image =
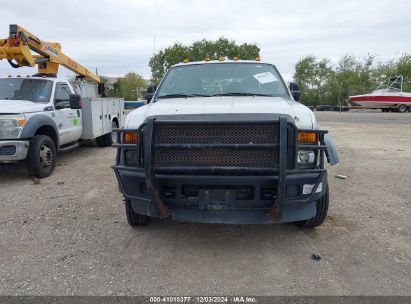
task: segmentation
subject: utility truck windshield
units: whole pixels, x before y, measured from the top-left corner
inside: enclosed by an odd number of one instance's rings
[[[198,64],[177,66],[169,70],[159,89],[156,97],[157,99],[201,96],[205,97],[218,96],[278,96],[288,97],[288,92],[284,83],[275,67],[269,64],[231,63],[217,63],[215,64]]]
[[[0,100],[25,100],[35,102],[49,102],[52,90],[53,82],[49,80],[44,79],[16,78],[7,78],[5,79],[0,79]]]

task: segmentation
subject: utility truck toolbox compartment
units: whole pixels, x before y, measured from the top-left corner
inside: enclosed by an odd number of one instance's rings
[[[82,111],[83,115],[83,128],[82,139],[92,139],[103,135],[111,132],[112,128],[112,122],[114,118],[116,121],[121,122],[124,108],[124,102],[120,99],[93,99],[85,98],[87,99],[82,99],[83,103]],[[122,127],[119,124],[118,127]]]

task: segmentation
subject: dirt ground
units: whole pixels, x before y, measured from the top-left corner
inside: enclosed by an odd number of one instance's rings
[[[291,224],[271,225],[213,225],[181,223],[157,219],[142,229],[133,229],[127,225],[122,199],[112,169],[115,152],[114,148],[99,148],[92,144],[58,156],[58,165],[53,175],[37,184],[27,176],[24,166],[0,166],[0,295],[266,295],[411,295],[411,172],[411,113],[344,113],[318,112],[317,116],[322,127],[330,130],[340,156],[340,165],[329,169],[331,203],[328,217],[324,225],[314,230],[303,230]],[[321,255],[321,261],[313,261],[311,254]],[[335,174],[348,175],[347,179],[336,179]]]

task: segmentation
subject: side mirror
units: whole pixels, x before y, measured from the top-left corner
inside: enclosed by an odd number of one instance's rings
[[[289,88],[294,100],[297,101],[301,100],[300,99],[301,92],[299,87],[298,84],[294,83],[295,82],[290,82],[289,87]]]
[[[157,87],[155,86],[151,86],[147,88],[147,92],[145,98],[147,101],[147,103],[149,103],[153,97],[156,91]]]
[[[82,107],[82,100],[80,95],[78,94],[70,94],[70,108],[73,109],[81,109]]]

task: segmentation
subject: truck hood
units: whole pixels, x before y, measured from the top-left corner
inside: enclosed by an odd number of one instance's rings
[[[278,114],[286,114],[292,116],[298,129],[315,129],[317,126],[314,115],[310,109],[300,103],[279,97],[267,97],[229,96],[225,97],[204,97],[186,98],[162,99],[136,109],[129,113],[125,124],[125,128],[138,128],[144,121],[147,117],[157,115],[190,114],[226,114],[236,113],[265,114],[269,113]]]
[[[0,98],[0,114],[12,114],[23,113],[38,112],[43,111],[43,110],[47,105],[43,103],[35,103],[30,101],[22,100],[1,100]]]

